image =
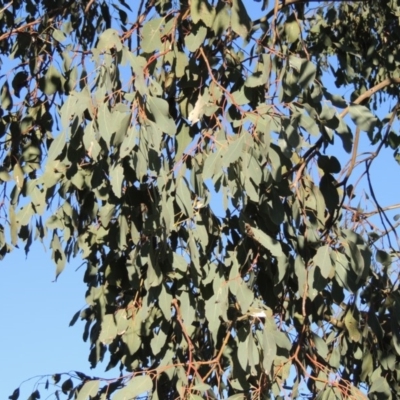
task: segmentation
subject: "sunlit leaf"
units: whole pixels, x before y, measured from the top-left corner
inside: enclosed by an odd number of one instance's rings
[[[91,381],[87,381],[79,391],[78,395],[77,400],[87,400],[88,397],[92,398],[96,396],[99,389],[100,384],[100,380],[89,380]]]
[[[135,376],[128,382],[127,386],[117,392],[115,396],[113,396],[114,400],[126,400],[134,398],[139,395],[141,395],[151,390],[153,386],[151,379],[148,375],[143,376]]]

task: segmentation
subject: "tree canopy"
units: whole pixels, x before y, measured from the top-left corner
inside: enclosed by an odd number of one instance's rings
[[[115,380],[90,377],[81,373],[55,374],[42,389],[34,386],[30,400],[50,396],[81,400],[166,399],[278,399],[283,398],[352,399],[392,399],[400,390],[400,302],[396,224],[386,216],[387,207],[379,205],[369,170],[384,148],[392,148],[394,158],[399,159],[400,137],[394,128],[399,113],[400,53],[399,5],[396,0],[331,2],[216,0],[80,0],[0,0],[1,104],[0,116],[1,202],[0,253],[2,259],[17,246],[28,252],[34,240],[43,241],[51,250],[58,278],[72,256],[84,259],[87,308],[77,311],[71,322],[84,321],[83,339],[89,343],[89,361],[92,367],[103,361],[106,369],[115,368]],[[360,176],[365,178],[374,210],[365,212],[358,189]],[[359,138],[367,133],[371,145],[369,154],[359,155]],[[381,216],[380,231],[369,221],[373,215]],[[339,146],[348,154],[345,163],[337,155]],[[18,400],[18,388],[9,399]]]

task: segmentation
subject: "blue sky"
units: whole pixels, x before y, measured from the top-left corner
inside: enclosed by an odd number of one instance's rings
[[[0,263],[0,291],[1,295],[0,310],[0,357],[3,361],[0,365],[0,399],[6,399],[24,380],[48,374],[78,370],[87,374],[105,377],[112,377],[118,375],[118,367],[106,373],[107,360],[95,370],[91,370],[87,360],[89,353],[89,344],[82,341],[83,324],[78,321],[74,327],[69,329],[68,325],[74,313],[85,306],[85,286],[82,281],[85,267],[77,270],[81,262],[79,258],[72,261],[60,276],[57,282],[54,282],[55,267],[51,259],[51,252],[38,243],[34,243],[27,259],[23,249],[16,249]],[[392,150],[383,148],[381,156],[374,162],[371,170],[377,196],[383,207],[400,201],[400,172],[399,167],[392,157]],[[34,378],[21,387],[21,399],[27,398],[34,389],[38,378]],[[371,151],[368,139],[363,132],[360,151]],[[343,153],[339,140],[336,156],[341,160],[349,158]],[[245,2],[257,6],[251,9],[252,16],[259,15],[259,3]],[[339,93],[333,84],[327,86],[333,93]],[[218,207],[219,202],[214,200],[213,206]],[[393,216],[400,211],[388,214]],[[346,93],[349,98],[350,89]],[[222,216],[222,211],[216,213]],[[360,188],[357,193],[362,194]]]
[[[0,328],[1,356],[0,374],[2,383],[0,387],[0,399],[6,399],[23,380],[37,375],[76,370],[90,373],[87,360],[89,347],[82,339],[83,325],[78,322],[74,327],[68,328],[69,322],[75,312],[85,305],[84,295],[85,289],[82,279],[83,269],[74,272],[79,265],[78,259],[74,260],[66,269],[58,281],[54,283],[55,267],[48,250],[45,254],[43,247],[38,243],[33,246],[31,253],[26,260],[23,250],[16,249],[0,263],[0,292],[3,296],[0,305],[1,330]],[[22,386],[20,398],[27,398],[34,386],[35,379]]]

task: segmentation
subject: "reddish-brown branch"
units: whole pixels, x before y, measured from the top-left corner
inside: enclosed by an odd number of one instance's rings
[[[172,301],[172,305],[173,305],[176,311],[176,318],[180,326],[181,326],[182,332],[185,338],[188,345],[189,358],[187,374],[185,375],[189,376],[191,372],[192,367],[195,372],[196,370],[193,366],[193,354],[194,346],[188,334],[182,319],[179,305],[177,299],[174,298]]]

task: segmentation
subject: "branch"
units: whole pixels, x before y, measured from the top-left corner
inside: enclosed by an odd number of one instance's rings
[[[201,377],[198,372],[196,368],[193,365],[193,353],[195,349],[195,348],[190,338],[183,321],[182,318],[181,314],[180,307],[176,298],[175,297],[172,301],[172,305],[173,305],[176,311],[176,318],[182,330],[182,332],[188,345],[188,350],[189,354],[188,355],[188,365],[187,372],[186,376],[189,377],[191,374],[191,370],[193,370],[196,375],[201,379]]]
[[[386,78],[386,79],[376,85],[359,96],[352,104],[359,104],[373,95],[379,91],[390,85],[395,83],[398,84],[400,83],[400,78]],[[339,116],[340,118],[344,118],[347,114],[349,111],[351,105],[348,105],[342,112]]]
[[[386,229],[384,233],[370,240],[370,244],[373,244],[379,240],[383,238],[391,232],[395,231],[396,228],[400,226],[400,221],[395,224],[389,229]]]
[[[366,162],[367,166],[366,167],[367,180],[370,192],[373,199],[377,207],[380,219],[385,231],[389,231],[386,227],[385,224],[384,220],[386,220],[387,224],[391,227],[390,231],[393,231],[394,234],[397,241],[397,243],[399,243],[399,239],[396,231],[395,228],[385,213],[377,200],[375,192],[372,185],[370,174],[370,168],[372,164],[374,157]],[[394,249],[391,242],[390,236],[389,235],[387,236],[390,248]]]
[[[231,331],[229,330],[228,330],[225,337],[220,349],[220,350],[216,358],[212,360],[213,366],[203,378],[203,382],[205,382],[207,380],[214,370],[216,365],[218,364],[221,358],[226,345],[231,335]]]
[[[389,206],[380,208],[370,212],[360,212],[360,210],[354,207],[347,206],[343,206],[345,209],[355,214],[357,214],[361,217],[369,218],[370,217],[375,215],[379,213],[379,212],[392,210],[400,208],[400,203]]]

